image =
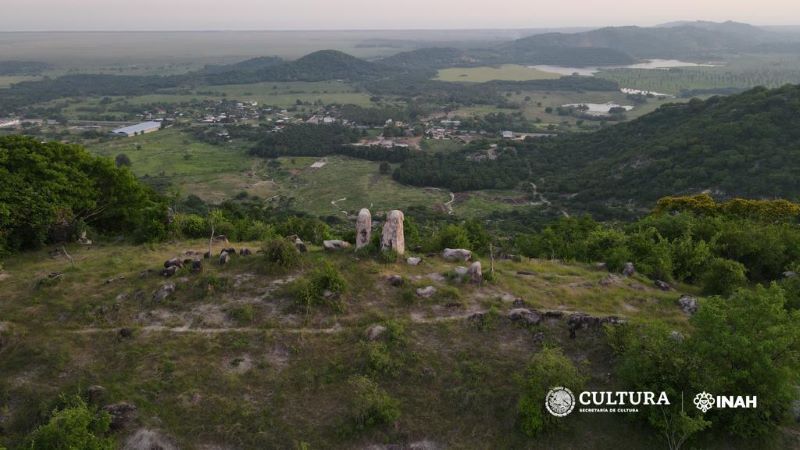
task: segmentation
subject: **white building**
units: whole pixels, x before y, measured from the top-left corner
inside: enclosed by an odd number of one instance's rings
[[[153,132],[159,130],[161,126],[161,122],[153,121],[150,121],[112,130],[112,134],[130,137],[147,133]]]

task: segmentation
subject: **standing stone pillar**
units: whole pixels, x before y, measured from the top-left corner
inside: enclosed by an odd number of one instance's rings
[[[371,239],[372,223],[370,211],[364,207],[359,212],[356,223],[356,248],[357,250],[369,244]]]
[[[399,255],[404,254],[405,249],[403,223],[404,221],[404,215],[402,211],[396,210],[392,210],[387,214],[386,221],[384,225],[381,240],[381,251],[393,250]]]

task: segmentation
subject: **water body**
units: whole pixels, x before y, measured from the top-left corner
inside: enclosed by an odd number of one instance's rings
[[[583,76],[591,76],[602,70],[617,69],[633,69],[656,70],[662,70],[680,67],[715,67],[711,64],[701,64],[675,60],[654,59],[645,62],[622,66],[582,67],[573,67],[542,65],[528,66],[529,68],[536,69],[541,71],[555,73],[566,76],[576,74]]]

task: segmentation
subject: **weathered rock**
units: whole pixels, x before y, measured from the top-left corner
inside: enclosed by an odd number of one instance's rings
[[[622,272],[624,276],[631,276],[635,274],[635,268],[632,262],[626,262],[624,265],[623,270]]]
[[[237,252],[235,248],[231,247],[229,248],[225,248],[220,251],[220,254],[224,252],[229,254],[231,256],[235,256]]]
[[[697,298],[687,295],[682,295],[678,300],[678,304],[682,311],[687,314],[692,315],[697,312],[698,306],[698,302]]]
[[[416,289],[416,292],[417,296],[424,298],[429,298],[433,296],[436,292],[436,288],[432,286],[426,286],[428,287],[420,288]]]
[[[137,417],[137,409],[135,405],[125,402],[121,402],[104,406],[102,409],[111,416],[111,429],[117,430],[124,428],[132,422]]]
[[[392,286],[398,287],[404,285],[405,281],[403,277],[399,275],[394,274],[387,277],[387,282]]]
[[[239,251],[239,255],[242,256],[250,256],[252,255],[252,251],[248,248],[241,248]]]
[[[306,253],[308,251],[307,247],[303,241],[298,237],[297,236],[294,240],[294,244],[297,250],[302,253]]]
[[[120,275],[119,276],[113,277],[105,280],[104,283],[105,284],[110,284],[116,281],[124,280],[126,276]]]
[[[87,238],[87,234],[84,230],[81,234],[81,235],[78,240],[78,244],[79,243],[83,245],[91,245],[93,241]]]
[[[661,280],[655,280],[654,283],[657,288],[663,291],[668,291],[672,289],[670,285],[667,283]]]
[[[333,251],[345,249],[350,247],[350,243],[346,241],[340,240],[324,240],[323,245],[324,249],[328,251]]]
[[[410,257],[406,259],[407,264],[411,266],[416,266],[420,264],[422,260],[421,258],[417,257]]]
[[[466,276],[470,270],[466,267],[462,266],[458,266],[453,269],[453,272],[457,277],[462,278]]]
[[[790,278],[798,276],[796,275],[798,274],[794,271],[786,271],[782,274],[784,278]]]
[[[576,330],[580,329],[597,328],[604,324],[608,324],[617,325],[625,323],[625,320],[615,316],[609,316],[600,318],[582,313],[573,313],[567,319],[567,324],[570,334],[570,338],[575,338],[576,334]]]
[[[599,270],[603,270],[603,271],[607,270],[607,264],[604,262],[599,262],[594,264],[595,269]]]
[[[165,300],[169,297],[174,294],[175,290],[175,283],[164,283],[159,289],[155,291],[152,298],[156,302],[160,302]]]
[[[173,258],[164,262],[164,268],[175,267],[182,268],[183,266],[183,262],[178,258]]]
[[[403,225],[404,221],[404,215],[402,211],[396,210],[392,210],[387,214],[386,221],[384,224],[381,239],[381,250],[384,251],[393,250],[399,255],[403,255],[405,252],[404,229]]]
[[[93,385],[88,387],[86,393],[88,399],[90,403],[98,404],[102,402],[106,394],[106,390],[103,386],[97,385]]]
[[[228,263],[230,261],[230,257],[228,252],[224,251],[220,254],[219,259],[219,263],[220,265],[224,265]]]
[[[678,331],[674,330],[673,329],[670,333],[670,338],[675,341],[678,342],[682,342],[684,339],[684,335]]]
[[[363,208],[358,213],[356,224],[356,249],[359,249],[369,244],[371,239],[372,227],[372,222],[370,210]]]
[[[387,329],[384,325],[376,324],[369,327],[366,331],[366,338],[370,341],[374,341],[379,339],[387,330]]]
[[[480,261],[474,261],[470,266],[468,270],[468,275],[471,283],[480,284],[483,280],[482,269]]]
[[[599,282],[600,285],[606,287],[620,283],[620,277],[614,274],[608,274],[608,275],[601,279]]]
[[[198,273],[202,272],[203,268],[202,261],[200,260],[193,260],[191,263],[190,267],[190,271],[193,273]]]
[[[129,339],[127,338],[132,338],[134,333],[134,330],[130,328],[121,328],[118,333],[119,337],[122,338]]]
[[[453,249],[445,248],[442,253],[443,258],[448,261],[463,261],[465,262],[470,260],[472,256],[471,251],[464,249]]]
[[[161,275],[165,277],[169,277],[174,276],[177,272],[179,268],[178,266],[170,266],[163,269],[160,273]]]
[[[138,430],[126,439],[121,450],[178,450],[179,447],[175,444],[173,439],[159,431],[145,428]],[[207,447],[210,449],[213,447]]]
[[[229,242],[227,237],[224,235],[218,235],[214,237],[213,240],[216,243],[225,243],[227,244]]]
[[[516,308],[509,311],[508,316],[509,319],[516,322],[518,321],[523,323],[527,325],[537,325],[541,322],[542,318],[541,314],[537,311],[530,310],[526,308]]]

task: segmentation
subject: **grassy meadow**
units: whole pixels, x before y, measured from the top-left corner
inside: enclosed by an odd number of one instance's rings
[[[545,79],[556,79],[561,77],[561,75],[543,71],[516,64],[506,64],[498,66],[473,67],[465,68],[448,68],[439,70],[436,79],[443,81],[456,82],[484,82],[496,80],[511,81],[521,81]]]

